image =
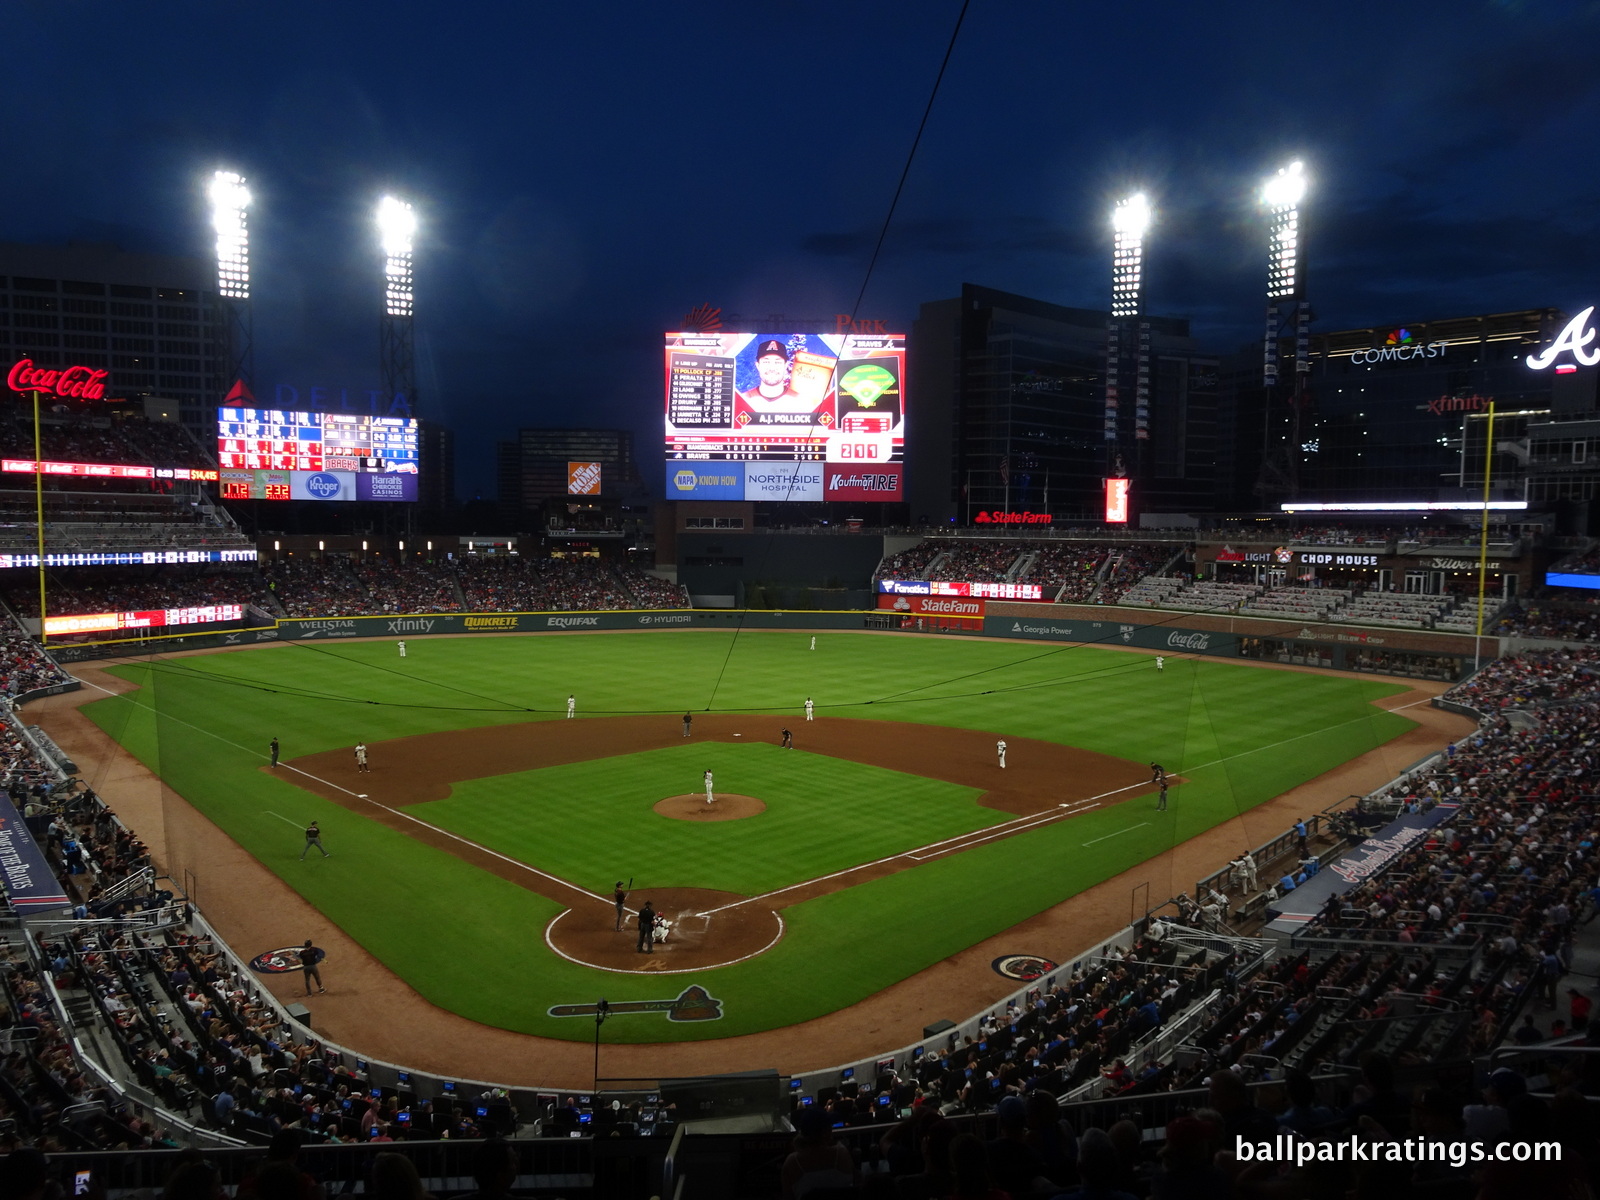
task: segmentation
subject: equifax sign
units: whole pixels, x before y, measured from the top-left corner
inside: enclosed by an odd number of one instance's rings
[[[22,392],[36,391],[49,392],[59,397],[89,400],[105,399],[105,380],[108,374],[106,370],[77,365],[60,370],[35,367],[32,359],[25,358],[15,363],[8,373],[8,384],[13,391]]]

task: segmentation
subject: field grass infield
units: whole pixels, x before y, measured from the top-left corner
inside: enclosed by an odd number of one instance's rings
[[[588,1040],[593,1023],[549,1015],[551,1005],[664,999],[695,983],[721,1001],[721,1019],[691,1023],[652,1017],[613,1023],[607,1040],[648,1042],[726,1037],[785,1026],[843,1008],[1397,736],[1414,725],[1371,704],[1406,687],[1364,678],[1261,669],[1213,659],[1168,657],[1163,672],[1143,653],[998,641],[857,633],[803,633],[716,631],[412,638],[403,660],[392,641],[296,643],[114,667],[140,690],[85,706],[88,715],[179,793],[430,1001],[476,1021],[542,1036]],[[678,976],[607,972],[569,962],[547,948],[543,932],[562,905],[264,771],[269,739],[279,737],[285,758],[479,726],[563,719],[567,694],[576,694],[580,721],[653,712],[675,727],[682,713],[768,713],[800,732],[807,695],[821,716],[922,723],[1053,742],[1141,763],[1155,759],[1184,780],[1168,813],[1127,804],[1044,825],[783,908],[784,936],[768,951],[736,964]],[[595,893],[632,874],[638,887],[693,887],[756,895],[1007,820],[967,786],[767,745],[697,744],[645,751],[619,744],[613,757],[461,782],[447,798],[408,809],[433,824]],[[706,765],[768,805],[750,819],[700,825],[656,816],[650,805],[667,795],[695,791]],[[300,860],[301,826],[319,820],[333,858]]]

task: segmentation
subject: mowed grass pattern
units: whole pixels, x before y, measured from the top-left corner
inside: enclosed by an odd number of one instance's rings
[[[1404,686],[1367,679],[1258,669],[1215,659],[1170,657],[1160,673],[1148,655],[1052,644],[822,632],[813,653],[809,633],[665,632],[409,640],[404,661],[390,641],[293,644],[116,668],[144,690],[87,706],[88,713],[180,793],[432,1002],[492,1025],[581,1041],[582,1023],[548,1017],[548,1005],[590,998],[655,999],[697,981],[725,1002],[725,1018],[700,1026],[647,1017],[608,1026],[608,1040],[645,1041],[722,1037],[790,1024],[846,1006],[1384,742],[1412,725],[1370,703]],[[1167,814],[1140,800],[999,841],[785,909],[786,937],[769,953],[737,966],[669,978],[602,973],[558,959],[535,933],[560,911],[554,903],[311,794],[264,767],[269,738],[280,737],[286,758],[426,732],[559,718],[574,691],[580,718],[654,711],[674,730],[683,711],[769,712],[795,727],[808,694],[821,715],[922,722],[1059,742],[1142,762],[1154,759],[1185,777]],[[719,838],[755,835],[761,818],[722,826],[611,819],[579,795],[545,809],[546,820],[517,829],[511,815],[526,780],[480,781],[436,807],[441,824],[476,823],[486,842],[520,843],[526,857],[558,856],[563,878],[603,891],[631,859],[694,885],[748,893],[785,874],[784,854],[847,865],[877,857],[882,845],[919,845],[999,818],[929,780],[904,785],[902,828],[857,832],[836,820],[867,803],[838,793],[837,759],[753,746],[727,748],[753,767],[737,790],[769,799],[795,788],[794,828],[772,835],[762,863],[720,862]],[[621,745],[617,759],[573,767],[576,791],[591,771],[618,795],[659,791],[661,769]],[[301,824],[315,816],[335,857],[298,862]],[[656,855],[656,823],[681,825],[698,838]],[[687,784],[673,766],[671,792],[695,791],[703,766],[690,766]],[[201,863],[186,863],[205,887],[227,887]],[[1080,947],[1022,947],[1068,957]],[[381,753],[370,786],[381,799]],[[827,873],[796,862],[793,875]]]
[[[690,887],[759,895],[994,824],[1009,816],[978,806],[976,789],[772,745],[708,742],[462,783],[448,799],[409,808],[417,816],[597,893],[607,892],[618,875],[635,878],[641,888]],[[661,816],[651,809],[662,797],[699,792],[704,770],[712,769],[718,790],[755,795],[767,804],[766,811],[745,819],[698,823]],[[611,848],[605,862],[595,862],[596,847]]]

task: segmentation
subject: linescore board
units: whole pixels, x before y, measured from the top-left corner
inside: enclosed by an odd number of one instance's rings
[[[680,332],[665,334],[665,453],[668,498],[691,500],[894,501],[903,499],[905,334],[845,334]]]
[[[251,470],[353,471],[371,473],[416,473],[419,455],[416,419],[353,413],[324,413],[233,407],[218,408],[218,467]]]

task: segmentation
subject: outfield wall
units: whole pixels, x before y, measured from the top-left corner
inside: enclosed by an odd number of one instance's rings
[[[1081,644],[1123,645],[1154,651],[1252,659],[1372,673],[1453,680],[1467,675],[1474,638],[1450,634],[1291,622],[1216,614],[1103,606],[1039,604],[987,601],[979,633],[984,636]],[[252,645],[260,642],[358,638],[407,638],[440,635],[577,632],[685,628],[694,629],[861,630],[887,614],[882,610],[801,611],[754,609],[696,609],[518,613],[458,613],[277,619],[275,626],[48,646],[58,661],[72,661]],[[1373,660],[1394,656],[1438,662],[1441,670],[1430,673],[1391,666]]]

